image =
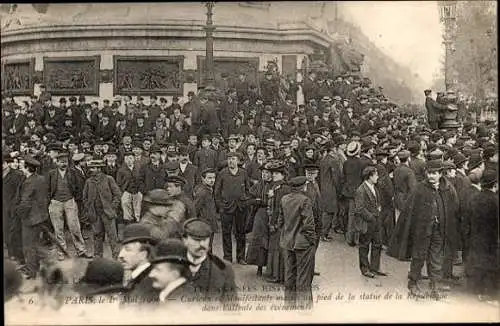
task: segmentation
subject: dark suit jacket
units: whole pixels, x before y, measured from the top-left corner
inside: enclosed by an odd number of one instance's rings
[[[36,225],[44,222],[49,219],[48,208],[49,204],[48,199],[48,189],[45,177],[35,173],[27,178],[25,180],[21,188],[19,202],[17,206],[16,212],[22,221],[22,225],[31,226]]]
[[[443,106],[430,97],[426,97],[425,106],[427,110],[428,117],[428,121],[431,122],[439,121],[440,116],[440,112]]]
[[[213,300],[217,300],[221,302],[230,301],[232,297],[236,297],[236,288],[234,272],[231,266],[218,257],[209,254],[207,258],[202,262],[200,268],[195,274],[191,276],[191,281],[196,290],[209,295]]]
[[[378,191],[376,187],[374,186],[376,197],[365,182],[363,182],[356,191],[354,201],[355,199],[354,213],[355,219],[355,223],[354,223],[356,230],[362,233],[366,233],[368,230],[368,225],[371,223],[377,223],[380,212],[379,213],[380,203],[380,196]]]
[[[417,184],[415,173],[411,168],[405,165],[400,165],[395,169],[393,173],[394,179],[394,198],[395,208],[401,211],[404,207],[405,204],[411,193],[415,188]]]
[[[312,203],[309,197],[299,191],[293,191],[292,193],[285,195],[281,198],[281,205],[283,213],[278,222],[278,226],[282,226],[282,229],[280,239],[280,247],[286,250],[303,250],[315,245],[317,241]]]
[[[192,164],[188,163],[184,172],[181,171],[180,166],[178,170],[179,172],[179,176],[180,176],[186,179],[186,183],[183,188],[184,193],[188,195],[188,196],[192,198],[193,194],[193,190],[195,186],[199,183],[200,179],[198,168],[198,167]]]
[[[149,276],[150,272],[154,265],[151,265],[142,272],[135,278],[131,280],[125,287],[125,296],[131,298],[132,302],[137,299],[139,303],[153,303],[159,301],[159,295],[160,291],[156,289],[152,286],[152,280]]]
[[[196,217],[203,220],[211,225],[213,231],[217,230],[217,212],[213,191],[214,190],[203,184],[195,186],[194,195],[194,204],[196,213]]]

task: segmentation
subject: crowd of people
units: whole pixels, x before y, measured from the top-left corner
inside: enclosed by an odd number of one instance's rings
[[[10,93],[2,96],[3,218],[4,246],[27,280],[38,277],[44,247],[55,246],[58,261],[70,259],[67,241],[73,242],[77,257],[90,260],[78,288],[88,295],[114,290],[143,302],[171,304],[175,298],[201,290],[224,303],[238,298],[232,263],[257,266],[257,277],[285,286],[285,301],[293,308],[312,308],[312,281],[315,274],[315,254],[321,243],[332,241],[334,234],[343,234],[347,245],[359,248],[359,273],[368,278],[388,276],[380,262],[381,252],[410,263],[407,288],[416,297],[424,296],[419,280],[429,278],[431,296],[438,299],[441,291],[461,280],[452,269],[462,261],[468,286],[482,300],[493,301],[497,295],[500,270],[497,180],[498,149],[496,124],[465,122],[455,129],[441,130],[423,114],[413,115],[399,111],[370,80],[355,74],[342,74],[335,79],[310,71],[301,83],[305,104],[296,105],[294,96],[284,95],[269,73],[259,89],[247,81],[243,72],[235,82],[190,93],[185,104],[175,96],[170,104],[165,97],[150,96],[147,104],[141,96],[125,96],[88,104],[84,96],[60,98],[58,107],[43,87],[40,96],[32,96],[30,102],[17,103]],[[213,254],[213,237],[221,231],[223,258]],[[111,250],[111,257],[102,257],[106,240]],[[423,264],[427,263],[427,276],[421,275]],[[237,250],[233,256],[233,233]]]

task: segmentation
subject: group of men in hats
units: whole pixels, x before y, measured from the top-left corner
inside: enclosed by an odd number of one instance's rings
[[[148,106],[140,96],[133,104],[132,97],[115,98],[109,106],[74,98],[56,108],[47,91],[27,104],[17,105],[12,95],[2,99],[5,128],[2,140],[3,159],[4,237],[9,257],[24,265],[22,270],[27,277],[35,278],[40,260],[38,250],[55,243],[60,261],[68,257],[64,225],[68,226],[77,256],[86,259],[103,256],[105,238],[109,243],[112,258],[118,259],[132,276],[126,283],[128,293],[142,293],[144,287],[161,291],[151,296],[161,301],[175,296],[193,283],[214,292],[226,287],[229,296],[234,295],[234,277],[230,263],[257,265],[257,274],[270,282],[285,284],[287,301],[295,307],[311,308],[311,280],[316,274],[314,257],[318,246],[341,233],[349,246],[359,246],[360,273],[367,278],[386,276],[379,259],[384,249],[398,259],[411,260],[409,287],[412,293],[419,295],[418,282],[423,261],[432,264],[428,273],[434,295],[439,288],[437,282],[454,280],[453,267],[459,251],[474,289],[483,296],[497,275],[498,268],[484,262],[495,257],[490,251],[498,246],[498,239],[477,225],[490,225],[488,231],[495,230],[498,220],[487,220],[486,209],[493,211],[499,206],[489,195],[495,188],[498,154],[495,123],[475,123],[467,121],[454,131],[430,128],[423,116],[403,113],[366,79],[350,75],[322,78],[311,72],[302,84],[306,103],[298,105],[271,97],[247,96],[245,79],[222,94],[205,90],[191,94],[182,106],[176,97],[169,106],[167,99],[151,97]],[[221,227],[223,260],[213,255],[213,233]],[[147,231],[147,240],[123,244],[125,235]],[[471,211],[478,201],[486,206]],[[233,233],[236,241],[235,256],[232,249]],[[479,197],[471,202],[471,192]],[[130,286],[138,279],[138,289]]]

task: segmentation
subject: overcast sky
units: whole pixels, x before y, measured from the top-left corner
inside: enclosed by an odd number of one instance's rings
[[[408,67],[418,74],[429,86],[432,82],[434,73],[439,71],[439,62],[444,50],[442,46],[441,29],[437,1],[362,1],[358,2],[345,2],[342,6],[342,10],[346,17],[354,20],[368,37],[383,51],[399,63]]]

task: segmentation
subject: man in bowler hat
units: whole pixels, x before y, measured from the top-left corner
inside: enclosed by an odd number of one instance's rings
[[[142,224],[134,223],[126,226],[123,232],[123,239],[118,257],[118,259],[122,265],[125,271],[125,277],[124,284],[126,297],[124,303],[149,303],[157,300],[159,293],[157,289],[153,288],[152,281],[148,276],[152,268],[152,266],[149,261],[153,248],[157,241],[152,237],[148,228]]]

